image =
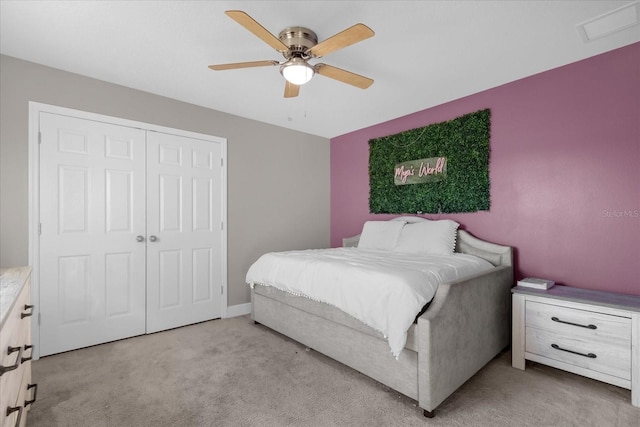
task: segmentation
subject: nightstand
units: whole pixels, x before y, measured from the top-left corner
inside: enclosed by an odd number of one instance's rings
[[[542,290],[520,287],[512,288],[513,317],[512,322],[512,367],[525,370],[525,360],[530,360],[608,383],[631,390],[631,404],[640,408],[640,296],[621,294],[557,285],[547,290]]]

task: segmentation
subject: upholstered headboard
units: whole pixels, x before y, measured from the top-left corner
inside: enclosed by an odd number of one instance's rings
[[[474,255],[484,259],[496,266],[512,266],[513,262],[512,247],[501,245],[485,241],[477,238],[473,236],[465,230],[458,230],[456,246],[456,252]]]
[[[458,230],[456,244],[455,252],[473,255],[485,259],[495,266],[512,266],[513,260],[512,247],[501,245],[482,240],[475,237],[465,230]],[[360,235],[343,238],[343,247],[357,247],[359,241]]]

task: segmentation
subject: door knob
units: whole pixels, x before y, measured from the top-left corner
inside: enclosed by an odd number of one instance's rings
[[[158,240],[158,238],[154,235],[150,235],[152,236],[149,236],[148,240],[151,242],[154,242]]]
[[[143,236],[141,235],[139,235],[136,237],[136,241],[139,242],[143,242],[145,240]]]

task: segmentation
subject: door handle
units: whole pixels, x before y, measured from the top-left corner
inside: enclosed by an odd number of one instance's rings
[[[138,242],[142,242],[146,239],[141,235],[138,235],[137,237],[136,235],[136,241]]]
[[[148,240],[151,242],[156,242],[158,240],[157,236],[153,235],[149,236]]]

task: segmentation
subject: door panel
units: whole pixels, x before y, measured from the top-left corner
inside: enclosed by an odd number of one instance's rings
[[[193,302],[203,302],[212,298],[211,292],[212,292],[211,286],[208,285],[213,281],[212,272],[212,250],[209,248],[204,248],[200,249],[192,249],[193,271],[193,280],[192,284],[193,292]]]
[[[132,271],[132,257],[131,253],[112,253],[105,255],[105,269],[106,299],[106,316],[107,318],[125,315],[131,312],[131,296],[134,291],[134,284],[130,281],[134,275]]]
[[[40,311],[41,317],[40,352],[42,356],[145,333],[145,244],[136,242],[136,235],[145,235],[145,131],[132,128],[48,113],[41,112],[39,117],[41,137],[40,152]]]
[[[106,229],[107,233],[126,232],[133,232],[133,196],[132,192],[133,174],[131,171],[122,171],[106,170]]]
[[[153,266],[159,269],[158,275],[159,281],[159,285],[158,289],[160,293],[159,308],[160,310],[177,307],[181,306],[181,294],[180,290],[183,285],[182,280],[182,250],[158,250],[158,263]]]
[[[58,208],[59,222],[59,230],[60,234],[78,233],[86,233],[89,231],[87,222],[89,213],[88,199],[89,187],[89,172],[87,168],[83,168],[60,165],[58,166],[59,194]]]
[[[183,181],[181,176],[162,174],[158,176],[160,182],[159,189],[159,202],[157,208],[157,212],[150,212],[150,215],[155,216],[159,213],[159,223],[158,232],[181,232],[183,223],[182,215],[183,203]]]
[[[148,240],[147,251],[148,272],[147,279],[147,333],[221,317],[222,311],[222,288],[223,282],[222,249],[222,197],[221,144],[151,131],[148,135],[147,186],[147,234],[158,238],[155,242]]]
[[[89,255],[78,255],[74,256],[58,257],[58,291],[60,295],[60,300],[59,309],[61,316],[60,325],[65,326],[77,323],[87,323],[90,319],[88,300],[89,292],[88,288],[90,264],[91,259]]]

